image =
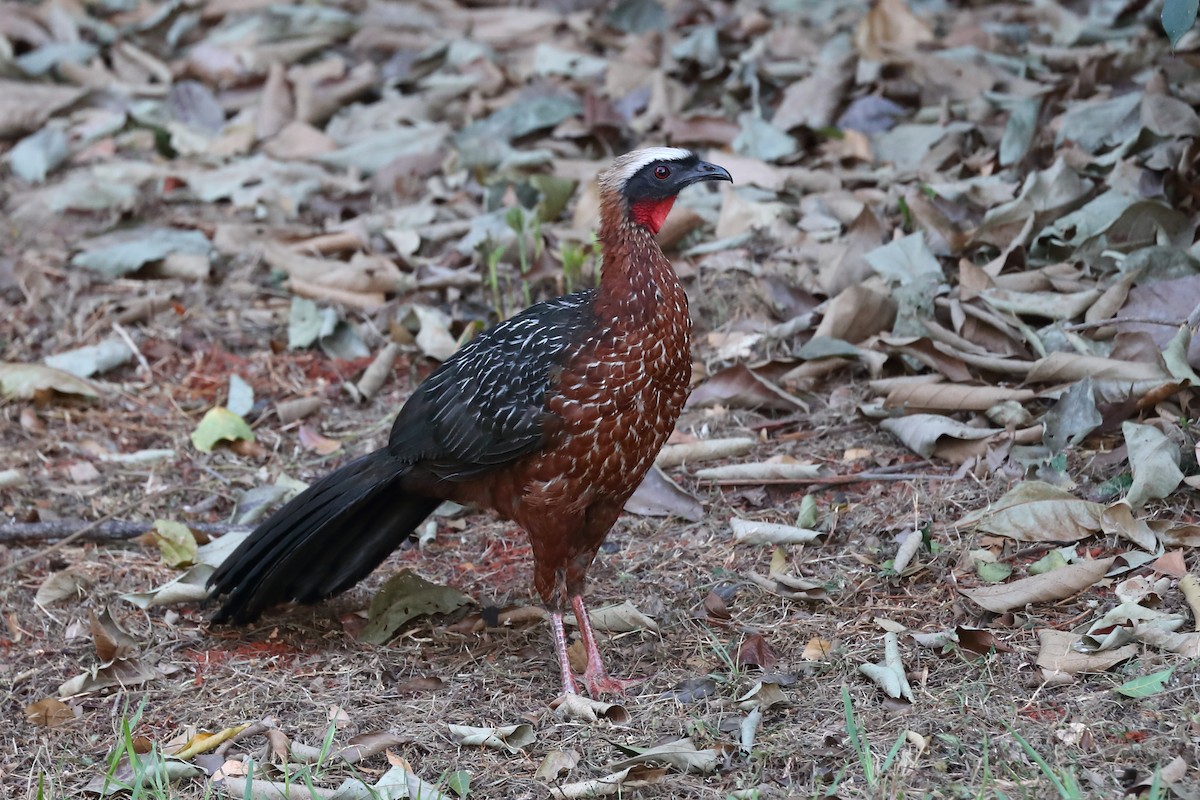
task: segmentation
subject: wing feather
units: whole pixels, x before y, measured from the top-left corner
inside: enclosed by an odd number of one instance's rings
[[[445,362],[418,387],[395,418],[388,446],[394,457],[422,466],[442,479],[465,479],[496,468],[546,446],[556,427],[545,404],[560,369],[594,332],[593,291],[588,290],[540,303],[482,333]]]

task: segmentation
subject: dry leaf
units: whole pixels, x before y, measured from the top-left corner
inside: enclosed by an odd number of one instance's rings
[[[791,526],[736,518],[730,519],[735,541],[745,544],[770,544],[774,545],[789,544],[802,544],[814,541],[822,532]]]
[[[1117,664],[1138,654],[1138,647],[1132,644],[1113,650],[1097,653],[1082,652],[1075,647],[1083,638],[1078,634],[1050,629],[1043,629],[1038,631],[1040,646],[1037,663],[1049,679],[1055,672],[1073,676],[1082,673],[1093,673],[1106,671]]]
[[[778,659],[763,636],[758,633],[752,633],[745,637],[739,644],[735,657],[735,663],[740,666],[756,666],[767,671],[777,663]]]
[[[788,411],[807,410],[806,403],[787,393],[742,364],[736,364],[713,375],[693,391],[686,404],[686,408],[701,408],[717,405],[740,408],[781,410]]]
[[[56,698],[48,697],[24,707],[24,711],[27,722],[44,727],[57,728],[72,722],[76,719],[76,715],[70,707]]]
[[[972,589],[959,589],[962,594],[989,611],[1000,613],[1032,604],[1047,602],[1068,598],[1088,588],[1103,577],[1115,560],[1111,558],[1087,560],[1032,577],[1017,580],[1009,583]]]

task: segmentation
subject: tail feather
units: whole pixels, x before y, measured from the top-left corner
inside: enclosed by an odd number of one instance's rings
[[[379,565],[442,501],[405,491],[400,485],[406,471],[384,449],[354,460],[316,482],[261,524],[214,573],[207,582],[214,596],[226,596],[213,621],[247,622],[258,617],[266,608],[291,600],[312,604],[349,588]]]

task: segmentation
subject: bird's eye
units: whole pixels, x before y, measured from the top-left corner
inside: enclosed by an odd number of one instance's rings
[[[666,179],[670,176],[671,172],[667,166],[660,165],[655,168],[654,173],[655,177],[660,180]]]

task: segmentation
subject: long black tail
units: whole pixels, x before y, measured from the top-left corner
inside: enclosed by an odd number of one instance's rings
[[[379,449],[345,465],[315,483],[258,526],[207,581],[213,596],[226,596],[213,621],[243,623],[257,618],[264,609],[291,600],[311,604],[343,591],[370,573],[437,507],[441,500],[403,491],[400,484],[408,468]]]

